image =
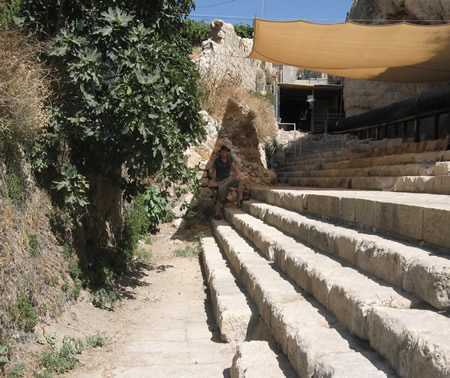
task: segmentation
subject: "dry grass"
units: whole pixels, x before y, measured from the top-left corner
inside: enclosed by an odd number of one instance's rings
[[[270,140],[276,137],[276,133],[274,107],[269,101],[259,96],[254,95],[241,87],[241,79],[232,75],[228,72],[221,76],[204,74],[200,80],[199,85],[201,89],[202,97],[202,107],[214,118],[218,120],[222,120],[226,111],[228,100],[231,98],[237,102],[246,104],[256,115],[255,124],[260,141]]]
[[[49,86],[49,73],[35,59],[43,47],[29,38],[25,38],[16,32],[5,31],[0,33],[0,133],[7,135],[17,141],[25,142],[35,137],[48,122],[48,118],[44,106],[50,93]]]

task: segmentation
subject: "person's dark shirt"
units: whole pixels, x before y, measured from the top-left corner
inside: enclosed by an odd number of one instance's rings
[[[227,158],[227,161],[225,162],[222,161],[222,157],[218,156],[215,160],[213,166],[216,172],[216,181],[218,182],[222,181],[230,176],[230,173],[232,165],[232,159],[229,155]]]

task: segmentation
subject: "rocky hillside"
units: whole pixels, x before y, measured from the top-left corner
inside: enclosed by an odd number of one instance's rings
[[[354,0],[348,19],[367,24],[382,24],[391,21],[405,20],[427,24],[443,23],[450,19],[450,0],[429,0],[425,1],[415,0]],[[449,85],[449,82],[412,84],[396,83],[387,83],[349,79],[344,80],[344,100],[346,115],[350,116],[354,115],[390,104],[436,88]]]

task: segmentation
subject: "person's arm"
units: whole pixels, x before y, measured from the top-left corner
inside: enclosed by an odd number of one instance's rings
[[[232,162],[232,166],[235,176],[236,179],[240,179],[240,175],[239,170],[235,162],[233,160]]]

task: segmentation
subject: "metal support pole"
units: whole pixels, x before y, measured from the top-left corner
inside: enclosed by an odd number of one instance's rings
[[[434,118],[434,139],[438,139],[439,137],[439,122],[440,116],[438,113]]]
[[[420,142],[420,119],[415,119],[414,122],[414,128],[415,138],[415,142]]]

